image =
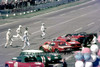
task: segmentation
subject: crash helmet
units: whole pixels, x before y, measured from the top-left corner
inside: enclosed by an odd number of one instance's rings
[[[11,31],[11,29],[8,29],[8,31]]]
[[[81,51],[75,51],[74,54],[75,56],[77,53],[81,53]]]
[[[74,56],[77,62],[79,60],[82,61],[84,59],[83,54],[79,52],[80,53],[78,53]]]
[[[91,53],[91,52],[90,48],[86,48],[86,47],[82,49],[82,53]]]
[[[85,62],[85,67],[93,67],[93,63],[91,62]]]
[[[84,61],[89,61],[91,58],[91,54],[89,53],[84,53]]]
[[[26,27],[25,30],[28,30],[28,27]]]
[[[99,48],[96,44],[93,44],[90,48],[90,49],[92,53],[92,54],[96,54],[98,52]]]
[[[23,25],[19,25],[19,28],[23,27],[21,26]]]
[[[84,67],[84,65],[83,61],[76,61],[75,63],[75,67]]]

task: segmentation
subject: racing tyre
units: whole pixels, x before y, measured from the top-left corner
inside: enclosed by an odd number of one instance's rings
[[[9,67],[9,65],[7,64],[5,64],[5,67]]]
[[[39,50],[42,50],[44,53],[44,51],[43,47],[40,47]]]
[[[59,53],[59,50],[57,49],[55,49],[55,53]]]

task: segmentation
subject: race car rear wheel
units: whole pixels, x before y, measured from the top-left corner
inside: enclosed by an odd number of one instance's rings
[[[59,53],[59,50],[57,49],[55,49],[55,53]]]
[[[9,65],[7,64],[5,64],[5,67],[9,67]]]

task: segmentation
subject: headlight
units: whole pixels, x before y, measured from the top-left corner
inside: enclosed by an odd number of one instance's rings
[[[39,62],[35,62],[36,65],[41,65],[41,63]]]

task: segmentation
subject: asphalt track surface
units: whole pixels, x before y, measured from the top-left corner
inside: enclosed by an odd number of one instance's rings
[[[55,11],[48,13],[38,16],[37,16],[30,18],[25,18],[11,23],[7,23],[2,25],[0,25],[0,67],[4,67],[5,62],[11,60],[12,57],[14,57],[18,56],[21,51],[22,45],[23,47],[23,42],[21,42],[21,40],[17,38],[18,39],[14,39],[13,43],[13,47],[8,46],[8,48],[4,48],[4,45],[6,41],[5,36],[8,28],[11,28],[12,30],[12,34],[15,35],[16,35],[16,32],[15,31],[19,24],[22,24],[23,26],[23,30],[24,32],[24,28],[27,27],[29,28],[29,32],[31,33],[30,38],[30,42],[31,44],[30,49],[38,49],[40,45],[41,45],[46,41],[51,41],[52,39],[57,37],[60,36],[70,33],[84,32],[91,33],[93,32],[98,33],[98,32],[100,29],[100,0],[91,0],[90,2],[80,5],[68,8],[60,9],[62,10]],[[43,39],[40,37],[41,33],[40,29],[41,23],[45,23],[47,29],[46,30],[46,37],[47,38]],[[68,58],[71,56],[72,56],[72,54],[68,54],[64,55],[64,53],[62,56],[67,59]],[[24,48],[27,49],[27,48],[28,47]]]

